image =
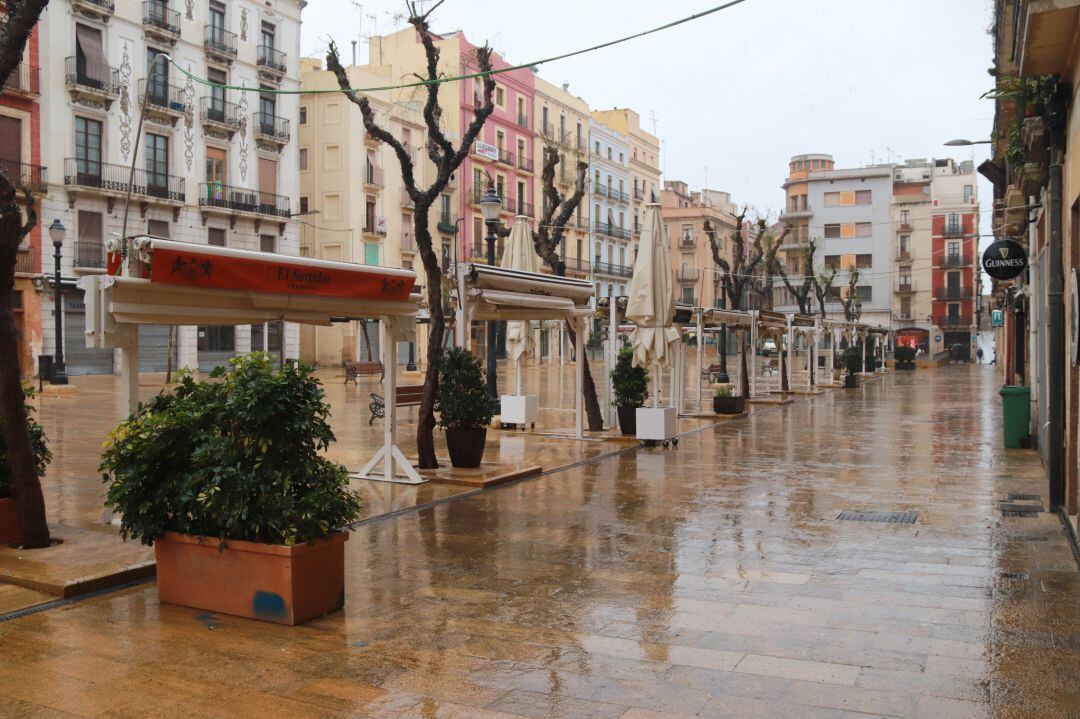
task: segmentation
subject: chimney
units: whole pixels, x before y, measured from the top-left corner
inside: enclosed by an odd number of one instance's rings
[[[357,41],[353,39],[352,44],[352,65],[355,66],[357,65]]]
[[[562,89],[565,93],[569,91],[569,83],[565,81],[562,85]]]

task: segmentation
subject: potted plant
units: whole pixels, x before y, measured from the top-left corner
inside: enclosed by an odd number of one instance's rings
[[[468,352],[460,348],[451,348],[444,353],[440,363],[439,383],[435,406],[435,410],[439,415],[439,426],[444,429],[451,462],[454,467],[472,468],[480,466],[485,447],[487,427],[493,417],[493,409],[487,391],[484,373],[479,361]]]
[[[155,549],[159,598],[164,602],[291,625],[342,608],[344,601],[344,543],[349,535],[339,529],[358,518],[361,502],[350,490],[345,469],[320,455],[335,438],[328,422],[329,410],[322,387],[308,366],[289,361],[278,371],[270,354],[259,353],[237,357],[211,373],[211,382],[199,382],[183,373],[171,393],[161,392],[112,431],[99,468],[107,485],[106,505],[121,515],[121,536],[136,538]]]
[[[615,366],[610,373],[614,397],[612,404],[616,407],[620,430],[623,435],[635,435],[637,430],[636,421],[636,409],[643,406],[648,396],[648,374],[644,367],[633,367],[633,350],[629,347],[623,347],[618,353]]]
[[[10,466],[7,459],[6,448],[2,432],[2,420],[0,420],[0,544],[15,544],[20,542],[22,538],[15,501],[11,496],[10,489],[12,479]],[[24,384],[24,410],[35,459],[35,471],[41,478],[53,456],[47,446],[44,428],[32,417],[34,409],[30,402],[34,394],[33,387]]]
[[[716,383],[712,385],[714,392],[713,404],[715,413],[728,415],[735,414],[739,414],[745,411],[745,397],[734,395],[734,389],[732,385],[727,383]]]
[[[906,345],[899,345],[894,351],[895,368],[899,370],[911,370],[915,369],[915,360],[916,352],[914,348]]]
[[[858,386],[858,375],[863,366],[864,362],[862,347],[859,345],[853,345],[845,349],[841,357],[843,365],[846,371],[844,387],[849,388],[854,388]]]

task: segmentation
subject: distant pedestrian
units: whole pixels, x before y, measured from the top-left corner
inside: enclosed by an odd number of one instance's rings
[[[976,355],[977,359],[977,363],[981,365],[983,362],[984,353],[981,347],[977,349]]]

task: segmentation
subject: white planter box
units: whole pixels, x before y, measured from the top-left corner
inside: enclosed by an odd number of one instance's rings
[[[675,437],[676,433],[677,415],[676,408],[672,406],[665,407],[641,407],[636,410],[636,438],[644,440],[651,440],[666,441]]]
[[[501,395],[501,421],[505,423],[522,425],[535,423],[538,417],[539,409],[538,395]]]

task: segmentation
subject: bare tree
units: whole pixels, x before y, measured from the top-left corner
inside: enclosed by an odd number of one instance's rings
[[[747,211],[745,207],[740,214],[735,216],[736,226],[730,237],[732,248],[732,258],[730,263],[721,253],[719,243],[716,237],[716,230],[709,220],[705,221],[704,229],[709,239],[714,263],[721,269],[722,286],[726,291],[729,306],[733,309],[742,309],[743,299],[750,290],[756,289],[756,274],[763,262],[770,263],[774,260],[776,251],[787,233],[786,229],[774,246],[768,249],[763,246],[765,220],[759,220],[757,224],[758,231],[747,249],[748,237],[743,230]],[[749,396],[749,381],[744,340],[740,359],[741,363],[740,382],[742,396]]]
[[[780,277],[789,293],[797,304],[800,314],[807,315],[812,314],[811,305],[811,294],[815,288],[814,284],[813,263],[816,247],[814,240],[809,240],[804,257],[804,269],[801,284],[794,285],[788,275],[782,263],[776,260],[774,272]]]
[[[35,460],[24,407],[25,399],[21,378],[18,339],[13,310],[14,275],[18,249],[23,240],[38,222],[31,192],[26,191],[26,219],[18,203],[14,179],[0,172],[0,420],[3,426],[3,438],[12,478],[10,488],[16,507],[24,548],[48,547],[50,540],[41,485],[35,469]],[[0,27],[0,86],[5,84],[21,61],[26,44],[49,0],[6,0],[6,21]]]
[[[411,2],[409,22],[416,30],[426,56],[426,72],[420,78],[426,85],[427,96],[422,110],[427,132],[427,154],[436,169],[436,177],[426,189],[417,186],[413,161],[402,142],[378,124],[368,98],[352,90],[344,67],[341,64],[336,44],[331,43],[327,57],[327,67],[336,77],[345,94],[362,112],[365,129],[370,135],[391,147],[400,165],[405,189],[414,204],[414,235],[425,273],[428,310],[430,318],[425,377],[418,414],[417,445],[420,469],[438,468],[434,444],[434,405],[439,379],[439,363],[443,353],[445,325],[439,258],[434,249],[429,226],[430,210],[470,151],[486,120],[492,113],[495,82],[489,73],[483,75],[483,96],[476,104],[473,117],[456,148],[445,134],[441,125],[442,110],[438,98],[441,76],[438,66],[440,53],[429,25],[430,14],[441,5],[441,0],[420,15]],[[476,50],[476,61],[481,74],[492,71],[492,50],[486,45]]]
[[[824,320],[827,316],[826,303],[829,298],[837,273],[837,268],[834,266],[829,269],[829,274],[824,274],[815,276],[813,286],[815,295],[818,302],[820,317]]]
[[[857,323],[861,317],[862,305],[858,295],[856,286],[859,278],[859,270],[853,267],[850,272],[846,296],[842,298],[842,305],[844,310],[845,320],[849,322]]]

